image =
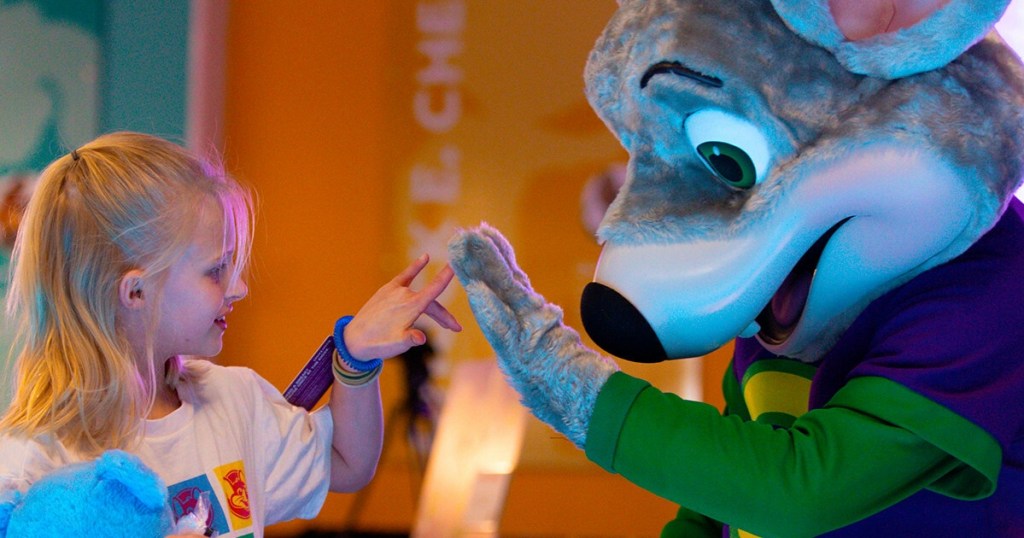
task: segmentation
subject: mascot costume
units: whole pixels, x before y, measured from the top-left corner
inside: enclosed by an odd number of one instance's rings
[[[701,356],[735,339],[734,356],[724,381],[726,410],[667,394],[618,370],[615,362],[582,345],[577,333],[563,324],[561,310],[534,292],[506,240],[487,224],[457,233],[448,244],[451,261],[505,375],[534,414],[583,449],[592,462],[682,506],[663,531],[665,536],[1024,536],[1024,209],[1012,194],[1019,187],[1024,156],[1024,74],[1019,58],[991,31],[1009,0],[860,1],[826,0],[623,0],[589,57],[585,77],[588,101],[630,154],[626,181],[597,230],[603,249],[593,281],[582,292],[582,324],[595,343],[612,355],[642,363]]]

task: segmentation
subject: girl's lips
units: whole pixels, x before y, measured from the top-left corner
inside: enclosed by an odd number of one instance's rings
[[[227,328],[226,317],[227,316],[222,316],[220,317],[219,317],[214,320],[214,324],[221,328],[223,330]]]

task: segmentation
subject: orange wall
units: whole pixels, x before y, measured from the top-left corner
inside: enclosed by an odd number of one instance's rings
[[[452,218],[461,226],[485,220],[499,226],[520,249],[520,260],[540,291],[566,308],[568,323],[578,327],[577,299],[599,250],[579,226],[577,193],[588,176],[625,155],[588,109],[582,94],[582,69],[586,54],[616,4],[611,0],[525,0],[509,1],[468,0],[471,15],[464,38],[475,45],[456,60],[465,68],[465,120],[447,138],[417,134],[406,107],[416,65],[414,37],[404,30],[414,15],[412,0],[305,0],[301,6],[269,0],[231,2],[228,27],[227,76],[224,148],[228,169],[257,188],[260,200],[250,297],[235,309],[221,362],[251,366],[282,390],[343,314],[353,313],[382,282],[404,265],[410,248],[409,225],[418,219],[433,226]],[[654,535],[674,510],[671,504],[601,471],[535,419],[529,429],[521,467],[513,479],[502,527],[519,536],[585,534],[589,536]],[[365,493],[357,524],[365,528],[409,530],[419,484],[402,439],[390,440],[377,478]],[[464,153],[460,199],[451,206],[410,203],[406,175],[414,160],[435,161],[439,144],[458,144]],[[491,352],[472,319],[462,291],[455,287],[446,300],[468,329],[444,348],[444,361],[478,358]],[[357,497],[333,494],[314,526],[343,526]],[[678,363],[656,366],[622,365],[632,372],[655,381],[678,375]],[[390,366],[381,377],[386,413],[395,405],[401,370]],[[723,360],[711,360],[704,390],[715,403]],[[629,509],[611,512],[600,505],[603,498],[628,499]],[[268,534],[294,532],[309,525],[291,522],[268,530]],[[558,518],[558,509],[573,511],[577,519]]]
[[[390,191],[385,176],[383,115],[384,19],[388,11],[376,2],[308,0],[297,10],[289,2],[250,1],[230,3],[224,149],[229,171],[256,187],[260,199],[249,298],[235,308],[222,362],[250,365],[282,390],[327,335],[338,316],[355,312],[386,278],[381,261],[387,248]],[[343,514],[353,496],[333,495],[325,516]]]
[[[389,195],[382,156],[385,134],[381,128],[384,37],[380,31],[386,11],[369,2],[304,1],[303,9],[281,9],[289,4],[270,1],[232,2],[229,23],[227,86],[224,147],[229,170],[256,187],[260,197],[251,295],[236,317],[241,330],[230,340],[226,354],[261,359],[262,372],[274,382],[285,382],[331,330],[338,315],[354,312],[382,281],[383,273],[378,262],[386,249]]]

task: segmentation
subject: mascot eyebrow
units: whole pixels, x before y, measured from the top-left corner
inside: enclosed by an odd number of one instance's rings
[[[705,75],[697,71],[687,67],[677,61],[661,61],[650,66],[643,75],[640,81],[640,88],[644,89],[655,75],[667,73],[684,77],[715,88],[722,88],[724,84],[722,80],[712,76]]]

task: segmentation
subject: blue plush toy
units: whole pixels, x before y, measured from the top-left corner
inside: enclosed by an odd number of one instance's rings
[[[99,535],[109,537],[163,537],[172,533],[172,522],[167,503],[167,490],[161,479],[135,456],[119,450],[112,450],[93,461],[75,464],[59,469],[36,482],[25,493],[13,492],[0,503],[0,538],[58,537]]]

